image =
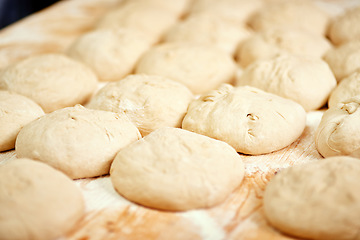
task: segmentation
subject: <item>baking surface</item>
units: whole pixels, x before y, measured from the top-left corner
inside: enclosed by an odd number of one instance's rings
[[[152,239],[156,240],[165,239],[195,239],[203,240],[238,239],[242,240],[269,239],[281,240],[295,238],[283,235],[268,225],[263,215],[262,198],[266,184],[278,171],[289,166],[318,160],[322,158],[315,149],[314,136],[315,131],[321,119],[323,111],[308,112],[306,127],[301,137],[287,148],[270,154],[255,156],[242,156],[245,166],[245,178],[241,185],[221,204],[212,208],[181,212],[172,212],[160,211],[143,207],[130,202],[115,192],[108,176],[96,178],[76,180],[76,184],[81,188],[86,201],[87,211],[85,216],[64,239],[94,240],[99,239]],[[5,29],[0,32],[0,69],[16,61],[31,55],[49,52],[61,52],[79,35],[91,29],[99,17],[117,4],[118,0],[73,0],[69,1],[62,1],[49,8],[31,16]],[[360,1],[324,0],[318,2],[334,14],[340,13],[343,7],[351,7]],[[0,164],[15,158],[15,151],[0,152]],[[340,3],[342,8],[338,7]]]

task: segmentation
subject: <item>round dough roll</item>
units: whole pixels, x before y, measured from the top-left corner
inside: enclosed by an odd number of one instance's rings
[[[236,70],[236,64],[230,55],[213,46],[194,43],[167,43],[155,47],[146,52],[139,61],[136,68],[136,73],[142,73],[152,75],[158,75],[166,77],[182,83],[188,87],[194,94],[200,94],[216,88],[222,83],[231,82],[234,78]]]
[[[360,193],[358,190],[358,184],[360,180],[360,160],[355,158],[345,157],[332,157],[324,160],[295,166],[283,170],[271,179],[266,188],[264,195],[264,208],[265,216],[272,225],[285,233],[302,238],[310,239],[327,240],[332,239],[341,240],[360,239],[359,233],[360,225]]]
[[[126,1],[121,1],[124,2],[126,4],[133,2],[144,4],[148,4],[150,3],[162,8],[163,8],[171,12],[177,16],[179,16],[183,15],[186,11],[191,0],[178,0],[174,1],[164,0],[124,0]]]
[[[360,68],[359,71],[355,72],[341,81],[332,92],[329,98],[328,102],[329,108],[334,107],[338,104],[358,95],[360,95]]]
[[[11,160],[0,166],[0,235],[2,240],[47,240],[57,238],[69,231],[81,219],[84,214],[85,206],[83,198],[79,188],[74,183],[74,182],[62,173],[43,163],[24,158]]]
[[[326,103],[331,92],[336,87],[336,81],[329,67],[325,62],[318,58],[306,56],[284,55],[279,55],[281,56],[266,60],[260,60],[247,67],[239,79],[237,79],[237,86],[249,85],[263,90],[295,101],[302,105],[306,111],[315,110],[321,107]]]
[[[166,32],[163,38],[163,42],[194,42],[199,43],[210,44],[218,47],[230,54],[233,55],[238,46],[239,42],[245,39],[250,35],[250,31],[244,27],[240,27],[232,22],[225,20],[217,15],[206,13],[202,13],[200,14],[195,14],[191,15],[183,21],[176,24]]]
[[[55,111],[40,118],[28,124],[20,131],[16,140],[15,150],[18,157],[25,157],[47,163],[57,169],[61,170],[73,179],[99,176],[109,173],[110,165],[116,154],[120,149],[133,142],[141,138],[139,131],[124,114],[120,114],[104,111],[87,109],[81,106],[76,106]]]
[[[165,210],[178,211],[211,207],[223,201],[242,181],[244,174],[244,166],[241,158],[232,147],[225,143],[201,135],[177,128],[162,128],[157,130],[140,140],[119,151],[111,167],[110,174],[114,187],[121,195],[134,202],[148,207]]]
[[[154,130],[163,127],[181,127],[181,123],[190,102],[193,98],[193,95],[189,89],[182,84],[160,76],[154,76],[140,74],[136,75],[130,75],[120,81],[108,84],[100,90],[92,99],[87,106],[88,108],[110,111],[120,113],[125,113],[129,118],[138,128],[143,136],[147,135]]]
[[[354,8],[350,8],[344,12],[344,13],[334,18],[331,23],[328,29],[328,35],[331,40],[334,44],[340,45],[354,40],[359,40],[360,38],[360,6]]]
[[[249,38],[242,42],[237,52],[236,57],[241,66],[245,67],[258,60],[269,59],[275,57],[280,54],[287,53],[298,55],[306,55],[320,58],[331,48],[331,44],[327,39],[320,35],[315,34],[300,29],[288,28],[270,28],[254,34]]]
[[[129,73],[131,73],[134,68],[136,63],[140,57],[151,45],[150,41],[140,32],[122,28],[115,28],[113,29],[103,29],[89,32],[81,36],[71,45],[67,51],[67,54],[71,57],[82,62],[95,71],[100,81],[115,81],[119,80]]]
[[[86,66],[61,54],[45,54],[27,58],[12,65],[3,70],[0,76],[0,89],[12,91],[25,96],[31,99],[41,106],[45,112],[51,112],[58,109],[84,103],[88,100],[96,89],[97,85],[97,79],[95,74]]]
[[[15,140],[20,130],[27,124],[45,114],[40,106],[30,99],[21,95],[6,91],[0,91],[0,152],[11,149],[15,147]]]
[[[182,124],[182,128],[214,138],[226,142],[235,148],[239,152],[247,154],[263,154],[275,151],[288,146],[300,136],[305,128],[306,114],[303,108],[298,104],[290,100],[271,94],[267,93],[255,88],[246,86],[234,88],[232,86],[225,84],[218,89],[203,95],[198,99],[192,102],[189,107]]]
[[[359,132],[360,126],[360,95],[357,96],[342,102],[342,103],[330,108],[325,112],[317,129],[315,135],[315,141],[316,147],[320,154],[325,157],[343,155],[347,155],[360,158],[360,136]]]
[[[340,81],[354,72],[360,69],[360,41],[352,41],[354,42],[349,42],[342,45],[336,48],[331,49],[324,55],[324,59],[328,64],[333,72],[338,82]]]

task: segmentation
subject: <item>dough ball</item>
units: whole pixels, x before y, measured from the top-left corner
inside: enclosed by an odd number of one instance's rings
[[[189,107],[182,124],[182,128],[188,130],[214,138],[228,143],[239,152],[252,155],[269,153],[283,148],[289,145],[297,139],[302,133],[305,127],[306,114],[303,108],[298,104],[290,100],[247,86],[234,88],[227,84],[225,84],[218,89],[203,95],[198,99],[192,102]]]
[[[62,173],[43,163],[24,158],[22,159],[15,159],[0,166],[0,235],[2,240],[46,240],[58,238],[73,228],[76,223],[82,218],[85,210],[85,204],[79,188],[74,183],[74,182]]]
[[[336,77],[337,81],[340,81],[354,72],[360,69],[360,41],[356,41],[352,42],[348,42],[336,48],[331,49],[324,55],[324,59],[328,64]]]
[[[0,152],[2,151],[9,150],[15,147],[15,140],[20,130],[27,124],[45,114],[42,109],[42,108],[29,98],[11,92],[5,91],[0,91]]]
[[[152,45],[145,35],[139,32],[128,29],[118,28],[113,29],[104,29],[90,32],[79,37],[70,47],[67,52],[69,56],[84,63],[94,70],[100,81],[115,81],[119,80],[129,73],[131,73],[134,68],[136,63],[142,54]]]
[[[315,139],[316,147],[320,154],[325,157],[343,155],[347,155],[360,158],[360,95],[347,100],[342,103],[330,108],[325,112],[317,129],[315,135]]]
[[[189,9],[189,14],[209,13],[231,21],[239,25],[243,25],[247,20],[250,16],[252,14],[262,6],[262,0],[250,0],[252,1],[244,0],[220,0],[222,1],[214,0],[195,0]]]
[[[0,89],[12,91],[25,96],[31,99],[41,106],[45,112],[51,112],[58,109],[86,102],[94,92],[97,86],[97,79],[94,73],[86,66],[61,54],[45,54],[27,58],[14,64],[4,69],[0,75]]]
[[[140,1],[131,2],[133,1],[124,4],[114,10],[110,11],[106,14],[98,21],[97,28],[127,28],[139,31],[148,36],[148,37],[152,42],[156,42],[165,31],[177,21],[177,16],[170,11],[165,8],[161,8],[157,5],[150,2]]]
[[[244,67],[245,67],[258,60],[270,59],[280,54],[288,53],[298,55],[306,55],[321,58],[331,47],[331,45],[327,39],[320,35],[315,34],[303,30],[291,28],[270,28],[254,34],[250,37],[243,41],[236,55],[239,63]]]
[[[143,137],[156,129],[163,127],[181,127],[181,123],[190,102],[193,98],[193,95],[189,89],[182,84],[160,76],[152,76],[140,74],[138,75],[130,75],[120,81],[107,84],[94,96],[87,106],[90,108],[115,112],[120,113],[125,113],[129,118],[138,128]]]
[[[329,99],[328,103],[329,107],[335,107],[338,103],[343,102],[355,96],[360,95],[360,71],[357,71],[342,80],[332,92],[329,98]]]
[[[179,16],[183,15],[186,11],[188,7],[188,6],[192,0],[178,0],[174,1],[164,0],[125,0],[124,3],[126,4],[130,3],[135,2],[142,4],[149,4],[149,3],[153,4],[170,12],[177,16]]]
[[[188,87],[193,93],[198,94],[217,88],[220,84],[233,81],[236,69],[236,64],[230,55],[215,47],[203,44],[189,43],[168,43],[154,47],[145,53],[140,59],[136,68],[136,73],[142,73],[152,75],[160,75],[182,83]]]
[[[217,15],[213,14],[205,13],[197,14],[191,15],[183,21],[176,24],[165,33],[163,41],[168,42],[193,42],[198,43],[211,44],[218,47],[232,55],[233,55],[240,41],[248,37],[250,34],[249,30],[244,27],[240,27],[232,22],[225,20]]]
[[[164,210],[178,211],[211,207],[223,201],[242,181],[244,174],[244,166],[241,158],[232,147],[225,143],[201,135],[176,128],[162,128],[153,132],[139,141],[134,143],[123,149],[118,153],[111,167],[110,174],[113,185],[118,192],[129,200],[148,207]]]
[[[320,35],[324,35],[326,31],[329,19],[328,15],[318,7],[316,5],[313,1],[301,0],[290,0],[288,1],[279,1],[278,3],[268,4],[253,14],[249,20],[249,24],[253,29],[257,31],[278,27],[298,28],[307,31]]]
[[[73,179],[99,176],[109,173],[110,165],[116,154],[120,149],[137,140],[141,137],[139,131],[130,121],[125,114],[117,114],[111,112],[87,109],[81,106],[76,106],[55,111],[40,118],[26,125],[20,132],[16,140],[15,150],[18,157],[25,157],[44,162],[65,173]]]
[[[305,164],[297,165],[283,170],[271,179],[266,188],[264,195],[264,208],[265,216],[272,225],[285,233],[301,238],[325,240],[333,239],[340,240],[359,239],[360,219],[360,193],[358,190],[358,184],[360,180],[360,160],[348,157],[333,157],[327,159]]]
[[[326,103],[331,92],[336,85],[336,81],[329,67],[325,62],[318,58],[306,56],[285,55],[281,55],[271,59],[257,61],[247,67],[241,77],[237,81],[236,85],[238,86],[249,85],[263,90],[295,101],[302,105],[306,111],[315,110],[321,107]]]
[[[333,43],[338,45],[343,44],[350,41],[356,40],[360,40],[360,6],[354,8],[350,8],[347,10],[342,14],[334,18],[330,25],[328,32],[329,37]]]

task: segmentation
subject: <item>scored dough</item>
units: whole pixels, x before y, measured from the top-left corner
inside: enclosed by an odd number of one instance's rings
[[[359,132],[360,126],[360,95],[346,100],[339,104],[330,108],[325,112],[317,129],[315,135],[315,143],[317,149],[322,156],[327,157],[341,155],[347,155],[360,158],[360,136]]]
[[[302,105],[306,111],[315,110],[321,107],[326,103],[331,92],[336,87],[336,80],[328,65],[319,58],[306,56],[285,55],[281,55],[271,59],[257,61],[246,68],[240,78],[237,79],[236,85],[239,86],[249,85],[263,90],[295,101]]]
[[[147,136],[121,150],[117,155],[111,167],[110,176],[115,189],[126,198],[139,204],[152,208],[177,211],[211,207],[223,201],[242,181],[244,174],[244,166],[241,158],[232,147],[225,143],[201,135],[177,128],[161,128],[151,133]]]
[[[100,90],[92,99],[87,106],[89,108],[109,111],[121,113],[124,112],[129,118],[138,128],[143,137],[154,130],[163,127],[181,127],[181,123],[190,102],[193,98],[191,91],[182,84],[160,76],[153,76],[141,74],[130,75],[120,81],[108,84]]]
[[[136,73],[142,73],[152,75],[160,75],[182,83],[188,87],[193,93],[198,94],[217,88],[220,84],[233,81],[236,70],[236,64],[230,55],[223,51],[211,45],[192,43],[167,43],[154,47],[146,52],[139,61],[136,68]]]
[[[360,95],[360,68],[358,71],[343,79],[336,87],[332,92],[329,98],[328,103],[329,107],[333,107],[337,105],[339,103],[349,99],[355,96]]]
[[[214,90],[202,96],[198,99],[192,102],[189,107],[182,124],[182,128],[214,138],[226,142],[235,148],[239,152],[247,154],[262,154],[272,152],[288,146],[298,138],[302,133],[305,127],[306,114],[303,108],[298,104],[290,100],[271,94],[267,93],[255,88],[246,86],[234,88],[228,84],[224,84],[218,90]]]
[[[131,73],[141,55],[149,48],[151,44],[147,37],[140,32],[122,28],[117,28],[113,29],[101,29],[87,33],[78,38],[69,48],[67,52],[69,56],[86,64],[95,72],[101,81],[115,81],[119,80],[129,73]]]
[[[100,176],[108,173],[112,161],[119,150],[132,142],[136,141],[141,137],[138,130],[124,114],[117,114],[112,112],[87,109],[81,106],[76,106],[55,111],[40,118],[28,124],[20,131],[16,140],[15,150],[18,157],[25,157],[44,162],[64,172],[70,177],[74,179],[80,178]]]
[[[217,15],[206,13],[202,13],[200,14],[195,14],[191,15],[183,21],[176,24],[165,33],[163,39],[164,42],[194,42],[198,43],[211,44],[218,47],[232,55],[233,55],[239,43],[250,35],[250,32],[245,26],[241,27],[229,21],[223,19]]]
[[[268,220],[273,226],[286,233],[300,238],[324,240],[334,239],[339,240],[359,240],[360,236],[359,232],[360,226],[360,191],[358,191],[358,184],[360,180],[360,160],[355,158],[347,157],[333,157],[315,162],[294,166],[281,171],[269,182],[265,190],[264,197],[264,209],[265,215]]]
[[[43,163],[24,158],[22,159],[14,159],[0,166],[0,235],[2,240],[44,240],[55,239],[68,232],[83,217],[85,210],[85,204],[79,188],[74,183],[74,182],[62,173]]]
[[[299,55],[306,55],[320,58],[331,48],[331,44],[327,39],[320,35],[315,34],[303,30],[291,28],[286,28],[272,28],[264,30],[254,34],[250,37],[242,42],[237,52],[237,59],[241,66],[245,67],[255,61],[265,59],[269,59],[283,53],[287,53]]]
[[[61,54],[45,54],[27,58],[14,64],[4,69],[0,75],[0,89],[12,91],[25,96],[31,99],[41,106],[45,112],[51,112],[57,109],[84,103],[88,100],[95,90],[97,86],[97,79],[95,74],[86,66]]]
[[[15,140],[20,130],[27,124],[45,114],[40,106],[30,99],[24,96],[14,93],[6,91],[0,91],[0,152],[11,149],[15,147]]]

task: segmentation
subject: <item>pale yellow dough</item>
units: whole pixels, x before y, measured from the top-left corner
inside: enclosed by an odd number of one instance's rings
[[[292,101],[260,90],[249,86],[235,88],[226,84],[215,90],[203,95],[198,99],[193,101],[189,107],[182,124],[182,128],[226,142],[236,149],[239,152],[252,155],[269,153],[285,147],[289,145],[297,139],[302,133],[305,127],[306,114],[303,108],[298,104]]]
[[[28,124],[20,131],[16,140],[15,150],[18,157],[25,157],[44,162],[65,173],[73,179],[99,176],[109,173],[110,166],[116,154],[120,149],[142,137],[139,132],[125,114],[116,113],[105,111],[87,109],[81,106],[76,106],[55,111],[40,118]]]
[[[329,98],[328,103],[329,107],[335,107],[337,104],[345,101],[360,94],[360,68],[359,71],[355,72],[342,80],[336,87],[332,92]]]
[[[225,200],[228,196],[242,181],[244,174],[244,166],[241,158],[232,147],[225,143],[201,135],[177,128],[161,128],[151,133],[147,136],[123,149],[118,153],[111,167],[110,176],[115,189],[122,195],[131,201],[149,207],[164,210],[179,211],[211,207]]]
[[[182,84],[165,77],[150,75],[138,74],[136,75],[130,75],[123,79],[117,82],[110,83],[103,87],[92,99],[87,106],[88,108],[110,111],[120,113],[125,113],[129,118],[138,128],[143,136],[148,134],[156,129],[163,127],[181,127],[181,123],[190,102],[193,98],[193,95],[189,89]]]
[[[0,91],[0,152],[11,149],[15,147],[15,140],[20,130],[27,124],[45,114],[40,106],[30,99],[26,97],[12,92],[4,91]]]
[[[0,166],[0,235],[2,240],[43,240],[56,239],[66,234],[81,219],[85,212],[85,204],[79,188],[74,183],[74,182],[62,173],[43,163],[23,158],[21,159],[14,159]]]
[[[274,227],[287,234],[303,239],[326,240],[359,240],[360,236],[359,232],[360,226],[360,191],[358,191],[358,184],[360,180],[360,159],[348,157],[340,156],[329,158],[315,162],[293,166],[283,170],[273,177],[265,189],[263,206],[265,215],[267,219]]]

